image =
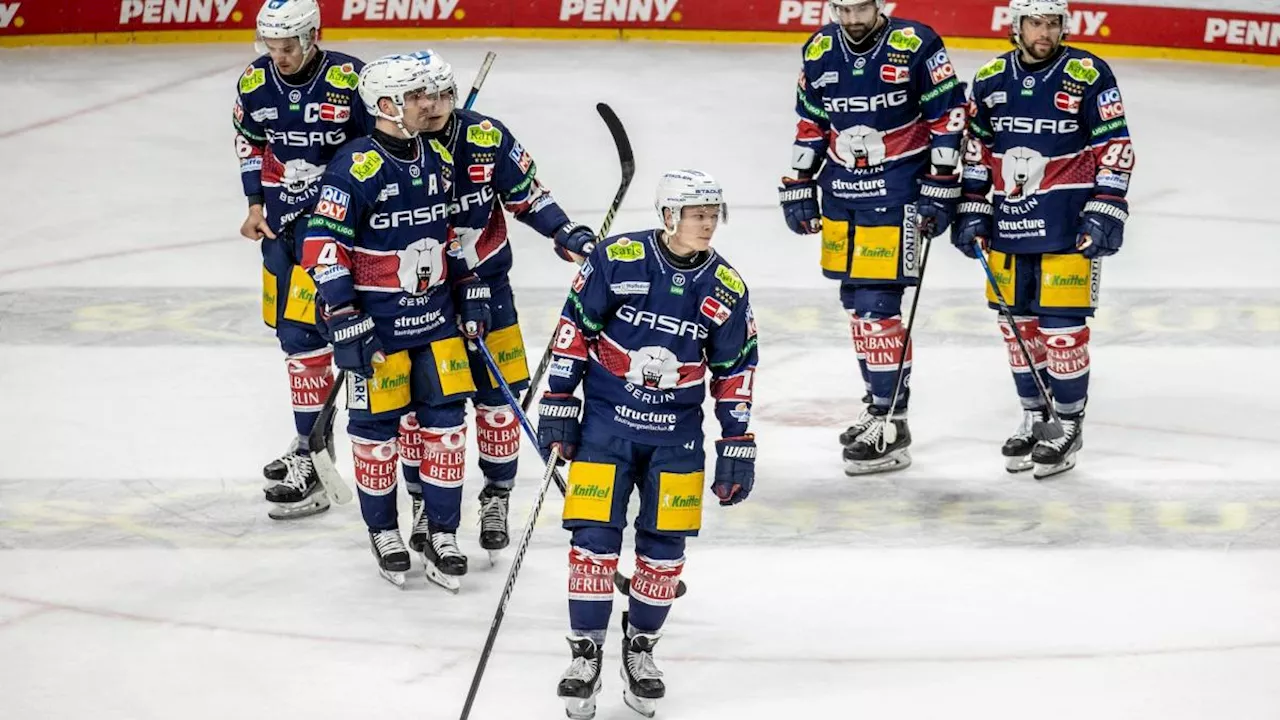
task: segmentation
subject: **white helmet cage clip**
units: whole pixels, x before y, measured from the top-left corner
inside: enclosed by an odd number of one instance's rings
[[[320,9],[316,0],[267,0],[257,14],[255,47],[258,52],[264,54],[269,51],[265,41],[269,39],[298,38],[305,58],[312,49],[312,30],[318,35],[321,25]]]
[[[722,186],[709,174],[696,170],[671,170],[664,173],[658,184],[656,192],[655,207],[666,232],[672,235],[677,234],[683,208],[688,207],[715,205],[720,207],[720,220],[727,223],[727,205],[724,201]],[[670,224],[663,210],[670,211]]]

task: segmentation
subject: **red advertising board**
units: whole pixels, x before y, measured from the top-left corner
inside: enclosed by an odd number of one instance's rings
[[[682,39],[697,40],[708,33],[753,33],[741,39],[768,39],[759,33],[799,33],[813,30],[828,19],[825,0],[535,0],[525,3],[502,0],[320,0],[325,29],[355,29],[474,28],[478,35],[523,29],[574,29],[687,31]],[[77,34],[137,34],[160,31],[223,30],[251,30],[261,0],[0,0],[0,40],[7,36]],[[1228,11],[1087,3],[1072,3],[1069,27],[1074,40],[1138,47],[1229,51],[1280,56],[1280,15]],[[938,0],[934,2],[887,3],[890,13],[900,12],[928,24],[948,38],[992,39],[1006,37],[1011,19],[1006,3],[995,0]]]

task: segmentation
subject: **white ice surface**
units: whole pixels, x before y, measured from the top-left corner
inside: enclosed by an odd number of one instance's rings
[[[1017,419],[1002,348],[993,330],[989,345],[919,344],[912,385],[916,467],[894,478],[844,478],[832,439],[849,419],[856,391],[847,343],[817,350],[770,345],[765,322],[758,386],[759,486],[744,506],[706,509],[704,535],[689,545],[688,596],[677,603],[658,655],[671,689],[659,717],[740,720],[803,718],[1280,718],[1280,554],[1275,543],[1246,548],[1235,540],[1275,525],[1279,451],[1275,336],[1226,346],[1097,345],[1087,449],[1076,472],[1043,487],[1002,472],[997,447]],[[457,598],[424,586],[420,575],[401,593],[377,579],[354,506],[288,526],[265,519],[256,468],[281,450],[290,426],[282,366],[265,330],[260,345],[115,347],[0,344],[0,633],[0,718],[456,718],[511,557],[488,569],[470,528],[478,485],[470,481],[461,538],[475,568]],[[69,288],[257,288],[258,250],[235,235],[244,213],[228,129],[233,80],[250,56],[239,46],[0,51],[9,109],[1,120],[0,293]],[[775,183],[788,161],[796,48],[679,44],[439,43],[465,83],[486,48],[500,53],[478,107],[505,119],[538,160],[540,174],[573,217],[594,224],[614,191],[617,159],[592,105],[608,100],[626,123],[640,163],[636,182],[615,228],[649,227],[653,178],[667,167],[698,166],[721,177],[733,206],[717,243],[755,289],[830,288],[817,272],[817,241],[788,234],[775,204]],[[1280,71],[1120,60],[1118,70],[1139,158],[1126,246],[1107,266],[1107,290],[1273,289],[1280,262],[1280,210],[1268,170],[1280,163],[1272,129],[1280,108]],[[562,718],[553,687],[565,664],[565,533],[556,526],[558,498],[546,504],[473,718]],[[516,289],[564,288],[573,271],[545,251],[545,242],[517,224]],[[930,258],[927,286],[978,289],[979,270],[943,243]],[[615,632],[610,638],[601,720],[635,717],[620,704]],[[540,474],[527,448],[512,516],[518,533]],[[1018,542],[1057,523],[1079,543]],[[358,43],[341,48],[369,59],[410,45]],[[548,318],[532,318],[524,335],[535,349],[549,331]],[[1213,518],[1188,519],[1187,500],[1212,499]],[[958,71],[969,76],[984,57],[957,52]],[[1241,531],[1214,543],[1221,528]]]

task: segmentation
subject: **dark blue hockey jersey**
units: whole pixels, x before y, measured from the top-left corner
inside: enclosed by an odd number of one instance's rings
[[[328,162],[344,143],[372,132],[374,120],[364,107],[356,89],[363,63],[354,57],[333,51],[320,50],[320,69],[308,83],[295,87],[287,84],[267,55],[261,56],[246,68],[238,82],[238,94],[233,110],[237,154],[240,158],[242,183],[246,197],[263,196],[268,223],[275,233],[309,210],[319,192],[319,180]]]
[[[1110,67],[1092,53],[1066,46],[1057,60],[1034,72],[1028,72],[1015,50],[982,66],[974,80],[963,184],[966,197],[993,195],[995,236],[990,239],[992,248],[1005,253],[1063,252],[1075,248],[1081,211],[1091,196],[1126,197],[1135,160],[1120,92]]]
[[[753,377],[758,355],[756,329],[745,284],[736,271],[713,250],[699,266],[679,270],[661,255],[659,229],[608,238],[599,244],[578,273],[562,313],[553,349],[555,360],[549,371],[549,391],[570,394],[582,381],[585,401],[584,424],[642,443],[665,446],[682,445],[701,437],[708,368],[723,438],[746,433],[752,404]]]
[[[889,17],[868,50],[856,54],[838,24],[827,24],[812,36],[803,49],[803,68],[798,81],[796,110],[799,116],[792,167],[803,172],[823,163],[817,177],[825,199],[837,198],[845,208],[858,209],[901,207],[918,199],[920,179],[929,169],[932,148],[955,168],[959,163],[959,150],[966,117],[964,93],[941,38],[925,24]]]
[[[459,109],[444,132],[428,141],[443,165],[445,184],[455,205],[454,232],[468,265],[482,279],[508,274],[513,262],[503,206],[517,218],[548,238],[569,220],[547,190],[536,179],[536,165],[530,155],[503,124],[494,118],[473,111]]]
[[[351,141],[328,164],[313,214],[307,222],[302,265],[312,273],[319,295],[330,308],[353,303],[374,318],[379,338],[388,352],[424,345],[434,340],[459,334],[449,284],[467,272],[459,251],[450,253],[448,235],[451,206],[437,158],[419,137],[415,140],[418,150],[416,162],[398,160],[371,136]]]

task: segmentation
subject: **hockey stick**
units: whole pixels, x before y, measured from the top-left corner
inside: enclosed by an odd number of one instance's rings
[[[459,720],[468,720],[483,674],[492,651],[505,614],[506,607],[514,590],[514,586],[543,504],[560,459],[557,449],[553,449],[546,459],[547,463],[543,478],[521,540],[515,551],[511,567],[483,648]],[[526,414],[518,405],[509,386],[503,378],[499,367],[483,340],[477,339],[470,343],[479,350],[490,372],[509,403],[511,403],[518,420],[526,433],[536,440],[536,434]]]
[[[1050,417],[1050,422],[1038,421],[1032,425],[1032,434],[1038,440],[1051,440],[1063,437],[1064,433],[1061,422],[1043,380],[1023,339],[1017,329],[1017,323],[1000,289],[997,281],[989,265],[985,252],[980,247],[977,257],[986,275],[989,286],[992,290],[1002,313],[1008,322],[1042,400]]]
[[[485,56],[470,89],[463,108],[469,110],[473,107],[482,86],[492,65],[496,58],[496,53],[488,51]]]
[[[623,125],[610,106],[604,103],[597,103],[596,108],[611,134],[617,150],[621,167],[621,180],[615,196],[606,213],[597,234],[597,240],[603,240],[607,235],[616,214],[625,197],[635,173],[635,159],[630,142]],[[527,414],[533,397],[545,376],[552,358],[555,336],[554,332],[546,347],[534,374],[530,380],[530,385],[519,405]],[[565,488],[560,481],[561,489]]]
[[[897,437],[896,427],[892,422],[900,392],[905,368],[905,360],[911,347],[911,338],[915,324],[914,320],[922,287],[930,251],[933,244],[933,239],[925,237],[925,248],[921,258],[920,270],[908,317],[903,346],[895,374],[894,389],[888,411],[884,419],[885,427],[883,432],[877,442],[877,449],[881,451],[888,445],[896,441]]]
[[[313,464],[326,493],[332,502],[339,504],[349,503],[353,496],[351,490],[347,487],[338,473],[334,461],[332,433],[336,414],[336,401],[346,379],[347,371],[340,370],[329,393],[316,418],[307,439],[307,450],[311,455]]]

